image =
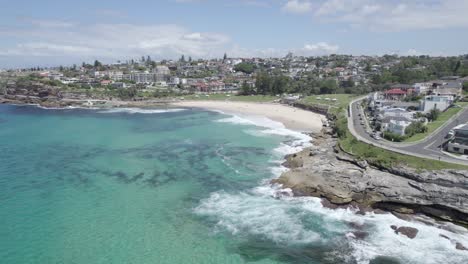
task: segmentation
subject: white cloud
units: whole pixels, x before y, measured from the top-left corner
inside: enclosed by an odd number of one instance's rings
[[[306,44],[299,52],[303,55],[324,55],[337,53],[339,49],[339,46],[326,43],[327,42],[317,42],[319,43],[311,44]]]
[[[108,24],[85,25],[72,23],[66,27],[47,26],[28,23],[30,28],[22,26],[6,28],[0,28],[0,35],[7,36],[11,39],[16,40],[13,45],[4,44],[0,46],[0,57],[7,58],[12,62],[24,63],[28,62],[38,64],[69,63],[99,59],[106,61],[121,59],[137,58],[143,55],[149,55],[157,59],[172,59],[180,57],[182,54],[196,58],[206,58],[221,57],[226,51],[230,56],[249,57],[280,57],[285,55],[290,51],[300,55],[320,55],[338,52],[338,46],[321,42],[290,50],[270,48],[247,49],[234,45],[230,37],[221,33],[192,31],[182,26],[169,24],[163,25]]]
[[[81,26],[77,25],[66,29],[53,27],[44,27],[38,26],[29,30],[17,31],[13,29],[7,30],[0,33],[14,37],[25,38],[29,41],[19,43],[12,47],[0,48],[0,55],[8,56],[51,56],[84,57],[117,58],[146,55],[159,55],[165,58],[170,58],[185,54],[197,57],[221,56],[230,40],[228,36],[219,33],[201,32],[192,32],[186,28],[175,25],[146,25],[142,26],[130,24],[100,24],[92,26]]]
[[[237,57],[282,57],[291,52],[296,55],[305,56],[319,56],[323,55],[336,54],[339,50],[339,46],[325,42],[319,42],[315,43],[305,44],[302,48],[282,49],[271,48],[250,50],[235,46],[228,52],[230,56]]]
[[[464,0],[434,0],[430,1],[412,0],[398,0],[390,1],[368,0],[326,0],[319,3],[318,7],[314,9],[314,17],[324,22],[335,22],[342,23],[354,28],[362,28],[369,29],[373,31],[403,31],[433,29],[460,28],[464,28],[468,27],[468,1]]]
[[[291,13],[302,14],[309,12],[312,10],[312,5],[309,1],[305,0],[288,0],[284,6],[282,8],[283,11]]]

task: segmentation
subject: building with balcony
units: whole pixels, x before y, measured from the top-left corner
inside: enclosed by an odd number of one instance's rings
[[[453,129],[454,133],[453,137],[449,142],[447,146],[448,151],[451,152],[461,154],[468,155],[468,124],[464,124]]]

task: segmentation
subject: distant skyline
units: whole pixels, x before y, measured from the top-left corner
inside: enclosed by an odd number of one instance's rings
[[[104,62],[112,62],[150,55],[154,59],[176,59],[182,55],[200,58],[222,57],[225,52],[232,57],[280,57],[292,52],[297,55],[315,56],[331,54],[380,55],[384,54],[449,56],[468,53],[468,1],[464,0],[266,0],[248,0],[226,1],[215,0],[105,1],[82,0],[77,2],[52,0],[34,1],[16,0],[2,2],[0,12],[0,68],[67,65],[98,59]]]

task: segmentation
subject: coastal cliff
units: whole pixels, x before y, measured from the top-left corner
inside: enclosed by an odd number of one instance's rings
[[[314,147],[308,148],[298,153],[287,156],[284,165],[291,169],[272,182],[281,184],[286,188],[290,188],[296,196],[311,196],[325,198],[324,205],[332,208],[352,206],[359,208],[359,213],[363,213],[373,210],[382,210],[389,211],[400,217],[409,214],[416,214],[421,213],[439,220],[449,221],[463,226],[468,227],[468,171],[464,170],[419,171],[408,167],[382,167],[377,164],[369,164],[365,161],[357,160],[340,149],[337,144],[337,140],[328,133],[323,133],[314,136]]]

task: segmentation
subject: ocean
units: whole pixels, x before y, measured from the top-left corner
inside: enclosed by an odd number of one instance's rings
[[[286,170],[281,165],[284,156],[310,145],[308,136],[287,129],[281,124],[265,118],[224,114],[220,112],[186,109],[43,109],[33,106],[0,105],[0,259],[3,263],[241,263],[468,263],[468,251],[455,250],[455,240],[468,246],[468,236],[464,229],[455,227],[457,233],[416,222],[407,222],[389,214],[357,216],[352,209],[331,210],[323,207],[318,198],[290,196],[290,192],[268,182]],[[418,227],[418,235],[414,240],[393,233],[391,225]],[[351,233],[357,225],[370,234],[365,239],[355,239]],[[440,239],[440,233],[453,239]]]

